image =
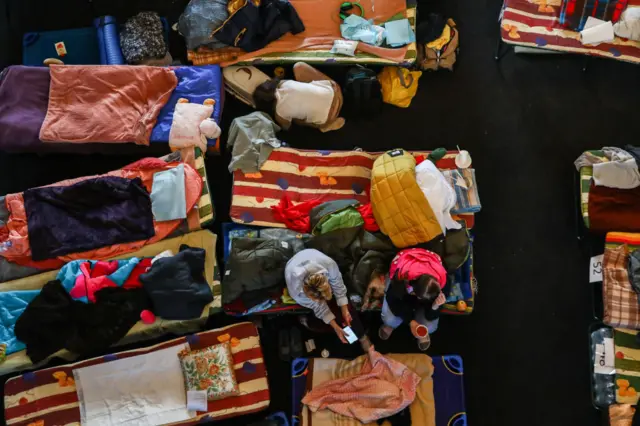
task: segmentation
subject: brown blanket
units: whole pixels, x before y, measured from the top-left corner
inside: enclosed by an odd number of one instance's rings
[[[177,79],[173,71],[167,68],[144,66],[68,66],[60,65],[51,67],[50,73],[51,81],[47,113],[40,132],[40,139],[44,142],[60,142],[83,143],[95,142],[114,143],[125,143],[132,142],[143,145],[148,145],[151,132],[161,109],[166,103],[177,84]]]
[[[260,50],[243,54],[222,65],[227,66],[240,61],[246,61],[254,57],[271,53],[292,52],[302,50],[309,50],[330,49],[336,39],[341,39],[339,9],[344,0],[290,0],[305,26],[305,31],[296,35],[287,34]],[[407,11],[406,0],[361,0],[357,2],[364,8],[366,19],[373,19],[376,24],[384,23],[395,15]],[[403,61],[408,47],[396,48],[385,48],[373,46],[360,42],[358,46],[358,51],[372,54],[378,57],[393,60],[399,63]],[[360,13],[357,8],[355,13]]]
[[[590,227],[591,231],[605,233],[610,231],[629,232],[640,232],[640,215],[637,214],[640,209],[640,187],[632,189],[621,189],[599,186],[592,184],[589,191],[588,209],[590,221]]]

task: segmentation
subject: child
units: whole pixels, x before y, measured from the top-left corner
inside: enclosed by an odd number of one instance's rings
[[[417,339],[420,350],[425,351],[430,345],[430,334],[436,331],[438,326],[440,306],[447,301],[442,289],[446,285],[447,276],[439,255],[423,249],[408,249],[400,252],[392,262],[390,270],[390,279],[386,291],[382,309],[382,319],[384,324],[379,328],[379,337],[383,340],[388,340],[394,329],[404,322],[409,324],[412,334]]]
[[[342,93],[338,84],[325,75],[306,63],[299,62],[295,64],[293,68],[295,80],[289,80],[271,79],[259,85],[255,90],[253,97],[257,109],[272,115],[277,123],[284,129],[289,129],[292,121],[300,124],[318,128],[324,132],[341,129],[346,121],[339,116],[343,101]]]
[[[306,249],[299,252],[290,259],[285,268],[285,278],[290,296],[299,304],[312,310],[317,318],[323,320],[326,324],[330,325],[338,337],[343,343],[347,343],[343,327],[350,326],[355,334],[359,339],[364,351],[367,352],[371,344],[368,338],[364,333],[364,328],[359,320],[355,311],[348,305],[347,290],[336,262],[318,250],[312,249]]]

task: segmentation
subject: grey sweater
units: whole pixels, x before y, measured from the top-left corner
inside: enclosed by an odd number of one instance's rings
[[[304,279],[309,275],[317,273],[325,274],[328,278],[334,296],[338,306],[348,305],[347,290],[338,267],[335,261],[318,250],[312,249],[306,249],[299,252],[290,259],[287,264],[285,270],[285,277],[289,294],[296,302],[302,306],[312,310],[317,318],[321,319],[327,324],[336,318],[325,301],[316,301],[312,300],[304,293],[303,288]]]

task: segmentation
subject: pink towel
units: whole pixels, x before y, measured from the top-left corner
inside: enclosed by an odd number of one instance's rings
[[[369,358],[363,366],[359,374],[351,377],[329,381],[311,390],[302,400],[313,412],[323,409],[328,409],[338,414],[354,418],[365,424],[396,414],[411,404],[416,397],[416,388],[422,379],[405,365],[384,356],[372,349],[369,353]]]
[[[50,67],[51,80],[47,113],[40,132],[40,139],[44,142],[60,142],[83,143],[95,142],[114,143],[125,143],[132,142],[143,145],[148,145],[151,132],[161,109],[167,102],[177,83],[177,79],[173,71],[167,68],[146,66],[94,66],[84,65],[74,66],[58,65]]]

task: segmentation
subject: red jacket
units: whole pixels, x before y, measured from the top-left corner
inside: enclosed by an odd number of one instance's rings
[[[422,275],[427,274],[433,276],[438,282],[443,289],[447,281],[447,274],[439,255],[425,249],[418,248],[404,249],[396,255],[391,264],[390,271],[390,278],[393,279],[397,273],[398,278],[406,280],[413,280]]]

